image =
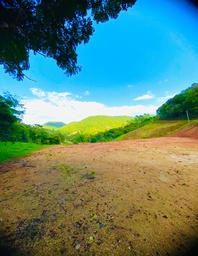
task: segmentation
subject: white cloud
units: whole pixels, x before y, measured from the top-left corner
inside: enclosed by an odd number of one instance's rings
[[[156,97],[149,91],[147,93],[134,99],[134,101],[145,100],[152,99]]]
[[[43,90],[36,88],[30,88],[30,92],[31,91],[33,95],[40,97],[44,97],[45,96],[45,92]]]
[[[160,103],[164,103],[168,100],[174,97],[176,94],[173,94],[169,95],[165,95],[167,96],[157,98],[157,102]]]
[[[86,96],[90,95],[90,93],[87,89],[87,91],[85,91],[84,95]]]
[[[52,92],[43,92],[42,97],[40,93],[36,93],[41,91],[43,91],[39,89],[37,90],[33,90],[33,94],[39,98],[28,100],[24,100],[23,103],[25,104],[26,112],[23,119],[23,122],[29,124],[42,124],[48,121],[62,121],[68,123],[81,120],[89,116],[100,115],[107,115],[111,116],[126,115],[131,116],[140,115],[145,113],[156,114],[156,109],[160,106],[151,105],[147,105],[147,106],[139,104],[140,105],[131,106],[109,107],[104,105],[104,104],[92,101],[93,102],[81,101],[75,98],[73,100],[73,94],[66,92],[62,93]]]

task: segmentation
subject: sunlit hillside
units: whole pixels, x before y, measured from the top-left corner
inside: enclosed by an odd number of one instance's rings
[[[59,131],[69,135],[70,134],[80,133],[81,134],[90,134],[90,135],[109,130],[110,129],[119,127],[124,126],[131,120],[132,120],[132,118],[128,116],[115,116],[117,117],[105,116],[100,115],[98,116],[91,116],[82,120],[82,121],[77,122],[73,122],[60,128]]]
[[[178,131],[183,128],[192,124],[198,123],[198,120],[194,120],[189,123],[188,122],[187,120],[158,120],[160,121],[155,121],[144,126],[134,131],[128,133],[119,137],[117,140],[124,140],[139,139],[152,138],[168,136]]]
[[[44,128],[49,129],[55,129],[63,127],[65,124],[66,123],[60,122],[52,122],[50,121],[42,125]]]

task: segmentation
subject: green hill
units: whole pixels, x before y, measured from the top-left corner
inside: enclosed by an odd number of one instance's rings
[[[160,107],[157,110],[157,115],[158,115],[160,119],[171,119],[169,120],[178,119],[186,119],[187,112],[191,120],[197,118],[198,118],[198,83],[194,83],[188,88],[180,93],[176,95],[172,98],[170,99]]]
[[[60,128],[66,125],[64,124],[66,123],[60,122],[54,122],[50,121],[42,125],[44,128],[49,129],[55,129]]]
[[[106,131],[110,129],[120,127],[126,125],[132,118],[128,116],[114,116],[116,117],[97,115],[99,116],[91,116],[82,120],[78,122],[73,122],[64,126],[59,129],[59,131],[64,133],[65,134],[70,135],[78,133],[81,134],[92,135],[96,134],[100,132]]]
[[[168,136],[172,134],[189,125],[189,123],[185,120],[158,120],[160,121],[155,121],[144,126],[132,132],[130,132],[124,135],[120,136],[117,140],[128,140],[137,139],[154,138],[159,137]],[[197,123],[198,121],[196,120],[192,121],[191,120],[190,124]]]

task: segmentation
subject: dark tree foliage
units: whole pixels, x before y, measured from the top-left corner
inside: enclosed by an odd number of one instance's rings
[[[17,142],[29,142],[39,144],[45,144],[49,145],[54,144],[59,144],[65,141],[65,136],[59,132],[48,130],[39,125],[29,125],[17,122],[16,124],[15,122],[15,128],[13,134],[13,136]]]
[[[174,97],[170,99],[164,104],[159,108],[157,110],[157,115],[158,115],[160,119],[182,119],[186,118],[186,112],[187,110],[190,117],[191,118],[198,118],[198,83],[193,83],[192,86],[183,91],[179,94],[175,95]]]
[[[25,0],[0,0],[0,64],[4,66],[5,72],[8,73],[19,80],[23,80],[24,76],[24,71],[29,69],[29,54],[31,50],[36,54],[38,54],[55,59],[58,66],[64,70],[66,74],[70,75],[78,73],[81,69],[77,64],[77,55],[76,50],[78,45],[82,43],[87,43],[94,31],[93,24],[93,20],[98,23],[107,21],[111,18],[116,19],[121,11],[133,6],[136,0]]]
[[[14,98],[11,94],[7,93],[3,96],[0,95],[0,141],[4,141],[13,140],[13,138],[14,124],[19,121],[21,116],[24,112],[23,107],[16,98]]]

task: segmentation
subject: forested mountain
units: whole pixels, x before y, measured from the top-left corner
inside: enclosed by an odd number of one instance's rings
[[[43,127],[49,129],[60,128],[66,125],[65,123],[61,122],[54,122],[50,121],[42,125]]]
[[[169,120],[180,119],[186,119],[188,114],[191,120],[198,118],[198,83],[195,83],[184,91],[170,99],[157,110],[157,116],[153,116],[148,114],[137,116],[133,118],[128,116],[113,116],[115,117],[101,115],[88,117],[78,122],[73,122],[69,124],[62,126],[65,123],[59,122],[48,122],[43,125],[45,126],[37,125],[28,125],[21,123],[21,117],[24,112],[24,106],[17,101],[12,95],[6,94],[3,96],[0,95],[0,141],[8,141],[33,142],[39,144],[53,144],[68,143],[91,142],[112,141],[123,135],[131,132],[137,130],[143,134],[139,136],[148,137],[141,132],[139,128],[158,119],[165,119]],[[149,126],[145,126],[145,130],[149,130]],[[159,122],[159,126],[162,126],[162,122]]]
[[[157,119],[153,116],[149,114],[145,114],[143,115],[139,115],[132,119],[123,127],[114,128],[104,132],[100,132],[95,135],[90,136],[89,141],[93,143],[100,142],[108,141],[112,141],[123,135],[135,130]]]
[[[128,116],[119,116],[115,117],[100,115],[96,116],[91,116],[84,119],[78,122],[73,122],[66,125],[58,130],[67,135],[76,134],[76,133],[80,134],[84,134],[91,135],[96,134],[99,132],[103,132],[113,128],[122,127],[120,126],[125,126],[132,118]]]
[[[167,101],[167,102],[157,109],[157,115],[158,115],[160,119],[182,119],[186,118],[188,112],[189,117],[192,118],[198,118],[198,83],[194,83],[188,88]]]

